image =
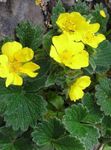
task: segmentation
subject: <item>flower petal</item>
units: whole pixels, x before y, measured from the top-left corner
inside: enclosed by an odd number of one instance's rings
[[[13,61],[14,57],[14,54],[21,49],[22,49],[22,45],[18,42],[14,41],[12,42],[8,42],[3,45],[1,49],[2,49],[2,53],[8,57],[9,59],[9,60]]]
[[[20,86],[24,83],[23,82],[22,76],[21,78],[18,74],[14,73],[10,73],[7,77],[6,82],[6,87],[7,87],[12,84],[15,85]]]
[[[77,79],[75,84],[81,88],[83,90],[89,86],[91,82],[91,80],[89,76],[83,76]]]
[[[50,58],[51,57],[56,61],[60,63],[62,63],[60,57],[60,56],[57,51],[57,49],[53,46],[51,46],[50,54]]]
[[[20,62],[26,62],[32,60],[33,56],[34,58],[34,53],[32,49],[27,47],[24,48],[16,52],[14,56],[17,61]]]
[[[24,74],[26,74],[31,77],[32,77],[32,78],[37,76],[39,74],[37,73],[33,72],[37,70],[41,67],[40,66],[32,62],[29,62],[25,64],[20,68],[20,72]]]
[[[75,101],[82,98],[84,95],[84,93],[80,87],[75,85],[72,85],[69,91],[69,96],[71,100],[71,101]]]
[[[89,55],[87,51],[84,50],[79,53],[75,55],[73,55],[75,56],[70,59],[70,62],[67,66],[71,68],[72,69],[81,69],[83,67],[87,67],[89,64]]]
[[[5,55],[0,55],[0,77],[2,78],[6,78],[9,73],[8,61],[8,57]]]

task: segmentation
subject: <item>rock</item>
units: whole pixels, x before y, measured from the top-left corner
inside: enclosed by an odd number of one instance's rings
[[[62,0],[63,3],[67,6],[73,6],[75,1],[77,0]]]
[[[7,2],[6,2],[2,0],[2,3],[0,0],[0,40],[7,36],[11,36],[12,37],[14,36],[14,32],[15,28],[19,22],[20,23],[22,21],[29,21],[36,25],[39,25],[44,26],[43,16],[41,10],[39,6],[36,6],[34,0],[7,0]]]

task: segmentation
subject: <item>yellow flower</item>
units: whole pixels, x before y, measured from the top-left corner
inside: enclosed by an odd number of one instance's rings
[[[7,87],[12,84],[14,85],[18,85],[19,86],[23,84],[23,80],[21,76],[22,75],[27,75],[33,78],[34,77],[36,77],[38,73],[36,72],[34,72],[40,68],[39,65],[36,64],[31,61],[33,59],[34,55],[34,54],[33,50],[27,47],[23,48],[21,44],[18,42],[14,41],[12,42],[8,42],[3,45],[1,49],[2,50],[2,54],[0,56],[0,77],[2,78],[6,78],[6,87]]]
[[[104,35],[102,34],[98,34],[96,35],[90,32],[86,32],[82,38],[83,43],[88,45],[94,48],[97,48],[100,43],[106,39]]]
[[[93,24],[88,24],[88,28],[87,28],[86,32],[83,33],[82,38],[83,39],[81,39],[83,43],[88,45],[94,48],[97,48],[100,43],[106,39],[104,35],[102,34],[97,34],[98,31],[100,27],[101,26],[97,23]]]
[[[55,36],[52,38],[53,44],[51,47],[50,54],[50,55],[53,59],[59,63],[63,64],[68,67],[72,69],[81,69],[83,67],[87,67],[89,64],[89,54],[84,50],[84,46],[83,43],[79,42],[74,42],[71,40],[70,39],[70,35],[65,33],[59,36]]]
[[[85,89],[90,85],[91,81],[89,76],[83,76],[79,78],[71,85],[69,92],[69,96],[71,100],[71,101],[75,101],[81,99],[84,95],[84,91],[83,90]]]
[[[104,18],[106,18],[106,14],[104,10],[100,10],[100,15]]]
[[[60,28],[61,29],[63,30],[61,31],[74,32],[75,31],[80,32],[84,31],[86,28],[87,27],[86,20],[82,15],[81,17],[81,14],[77,12],[73,12],[71,13],[61,13],[56,22],[57,24]]]

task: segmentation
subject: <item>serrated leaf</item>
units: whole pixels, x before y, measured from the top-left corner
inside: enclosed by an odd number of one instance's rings
[[[17,26],[16,30],[16,34],[23,46],[26,47],[32,48],[33,50],[37,50],[37,48],[39,48],[42,43],[43,35],[44,32],[42,27],[38,26],[35,26],[31,24],[28,22],[23,22]]]
[[[106,66],[111,65],[111,43],[108,41],[103,41],[96,50],[94,54],[93,53],[94,60],[96,64],[97,65],[101,67],[102,66],[104,66],[108,67]]]
[[[102,112],[103,110],[105,115],[110,115],[111,117],[111,80],[106,78],[104,78],[100,80],[98,85],[96,87],[96,91],[95,95],[97,99],[97,104],[100,105]]]
[[[90,13],[90,9],[88,5],[85,1],[79,0],[74,4],[73,11],[79,12],[83,15],[88,15]]]
[[[102,136],[106,138],[110,138],[111,136],[111,122],[110,124],[111,120],[111,117],[109,116],[104,116],[103,120],[102,121],[101,128],[101,132]]]
[[[84,150],[84,148],[82,144],[81,145],[80,141],[73,137],[69,136],[64,136],[66,137],[63,137],[57,140],[57,142],[55,142],[55,144],[56,150]]]
[[[66,128],[70,133],[71,135],[80,139],[85,146],[87,150],[92,150],[95,144],[97,144],[99,136],[98,129],[93,125],[88,122],[87,124],[87,120],[84,118],[87,116],[88,112],[86,108],[82,105],[78,104],[80,105],[74,105],[70,108],[66,109],[65,114],[63,120],[63,122]]]
[[[64,8],[61,0],[58,0],[58,1],[55,7],[53,8],[52,13],[51,19],[53,27],[56,28],[57,27],[56,22],[56,21],[60,14],[61,13],[65,12],[65,9]]]
[[[106,33],[107,25],[109,17],[108,13],[107,12],[107,8],[106,10],[102,3],[98,4],[98,2],[94,7],[94,9],[92,11],[92,15],[91,22],[93,23],[98,22],[100,25],[100,32]],[[106,17],[105,18],[100,15],[100,10],[104,10],[104,11],[106,15]]]
[[[46,110],[46,103],[42,97],[35,94],[29,94],[17,93],[13,93],[8,96],[7,95],[3,95],[5,96],[3,97],[7,99],[7,107],[5,112],[4,115],[5,120],[7,124],[7,126],[12,126],[14,130],[18,130],[19,129],[23,130],[27,130],[30,125],[35,125],[36,121],[43,118],[42,117],[42,116]]]
[[[11,125],[12,126],[14,130],[18,130],[20,128],[22,130],[27,130],[29,126],[30,125],[34,125],[36,123],[37,119],[38,119],[38,120],[42,118],[42,116],[46,109],[45,108],[46,105],[45,102],[42,97],[35,94],[27,94],[25,95],[16,94],[12,95],[10,98],[9,97],[7,101],[10,101],[7,104],[7,108],[5,112],[5,119],[7,123],[7,125]]]
[[[82,101],[85,107],[86,106],[88,110],[88,113],[85,119],[87,122],[91,123],[95,123],[96,124],[101,122],[103,117],[103,113],[101,112],[99,107],[96,103],[93,95],[92,95],[88,93],[86,94],[84,95],[86,96],[84,96]]]
[[[65,130],[62,123],[58,120],[56,119],[52,119],[47,122],[44,122],[38,125],[38,126],[32,134],[33,138],[33,140],[37,145],[42,146],[46,145],[50,147],[52,147],[52,149],[50,150],[55,150],[53,149],[60,150],[84,150],[83,146],[82,145],[79,140],[78,140],[73,137],[68,136],[70,135],[65,135]]]
[[[54,34],[54,32],[55,31],[51,30],[50,31],[46,33],[43,37],[43,48],[48,51],[50,50],[50,47],[52,43],[52,38]]]
[[[31,143],[30,137],[28,140],[28,137],[24,137],[20,136],[23,134],[19,131],[14,132],[16,131],[14,131],[10,128],[3,127],[1,128],[0,129],[0,150],[24,150],[24,149],[28,150],[32,150],[33,146],[32,141]]]
[[[62,96],[59,95],[54,92],[49,92],[47,96],[48,101],[51,105],[52,103],[52,107],[53,105],[57,110],[62,109],[64,104],[64,100],[63,100]]]

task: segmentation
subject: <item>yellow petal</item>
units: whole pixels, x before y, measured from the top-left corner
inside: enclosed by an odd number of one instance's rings
[[[51,46],[50,54],[50,58],[51,57],[56,61],[60,63],[62,63],[60,57],[60,56],[57,51],[57,49],[53,46]]]
[[[54,36],[52,39],[53,44],[58,51],[62,51],[66,46],[67,48],[67,45],[69,41],[69,39],[68,34],[62,34],[58,36]],[[65,33],[66,33],[66,32],[65,31]]]
[[[8,62],[8,57],[5,55],[0,55],[0,65],[6,65]]]
[[[57,24],[63,31],[72,32],[85,29],[86,24],[86,20],[83,16],[82,17],[80,13],[76,12],[71,12],[73,13],[61,13],[57,20],[56,24],[57,22]]]
[[[2,78],[6,78],[9,73],[8,60],[7,56],[5,55],[0,55],[0,77]]]
[[[7,87],[13,83],[14,77],[13,73],[11,73],[7,76],[6,83],[6,87]]]
[[[14,85],[21,86],[23,84],[23,80],[18,74],[14,73],[10,73],[7,78],[6,81],[6,87],[7,87],[12,84]]]
[[[2,53],[7,56],[10,61],[13,61],[14,59],[14,54],[18,51],[22,49],[22,45],[18,42],[14,41],[12,42],[8,42],[3,45],[1,49],[2,49]]]
[[[41,67],[40,66],[32,62],[27,62],[29,63],[25,63],[20,69],[20,72],[24,74],[26,74],[31,77],[32,77],[32,78],[37,76],[39,74],[37,73],[33,72],[37,70]]]
[[[100,15],[104,18],[106,18],[106,14],[104,10],[100,10]]]
[[[17,61],[20,62],[26,62],[32,60],[33,56],[34,58],[34,54],[33,50],[27,47],[24,48],[16,52],[14,56]]]
[[[80,69],[84,67],[87,67],[89,64],[89,55],[87,51],[84,50],[74,56],[70,59],[70,62],[68,66],[69,67],[72,69]]]
[[[21,78],[18,74],[14,74],[14,79],[12,84],[15,85],[20,86],[24,83],[23,82],[22,76]]]
[[[87,34],[83,37],[82,41],[86,44],[94,48],[97,48],[100,43],[106,39],[104,35],[102,34],[94,35],[90,33],[85,33]]]
[[[99,30],[100,26],[100,24],[99,23],[96,23],[92,24],[88,24],[88,30],[87,28],[88,32],[95,33]]]
[[[79,78],[78,78],[75,83],[75,84],[81,88],[83,90],[86,88],[91,84],[91,80],[89,76],[83,76]]]
[[[82,98],[84,95],[84,93],[80,87],[75,85],[72,85],[69,91],[69,96],[71,100],[71,101],[75,101]]]

